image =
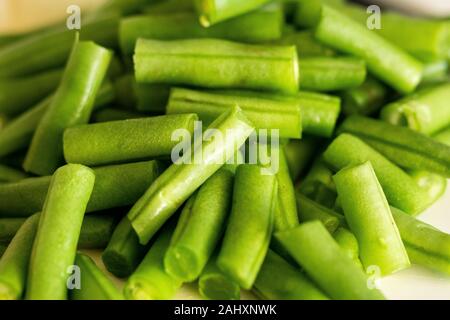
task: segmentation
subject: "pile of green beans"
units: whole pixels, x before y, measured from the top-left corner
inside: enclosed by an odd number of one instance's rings
[[[450,168],[450,28],[449,21],[409,16],[383,9],[381,29],[369,30],[367,8],[341,0],[107,0],[98,9],[83,15],[81,31],[69,31],[65,21],[20,35],[0,35],[0,300],[165,300],[188,296],[212,300],[236,300],[249,296],[267,300],[384,300],[384,290],[373,277],[401,273],[414,263],[446,275],[450,274],[450,235],[420,220],[420,215],[446,194]]]

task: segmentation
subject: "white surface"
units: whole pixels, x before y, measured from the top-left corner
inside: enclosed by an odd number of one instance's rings
[[[450,17],[450,0],[364,0],[365,3],[370,4],[377,4],[392,8],[403,12],[415,15],[434,17],[439,17],[443,18]]]

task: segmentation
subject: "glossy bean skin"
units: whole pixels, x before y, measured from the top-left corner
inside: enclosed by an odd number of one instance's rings
[[[340,227],[333,233],[333,237],[338,244],[345,253],[357,264],[362,268],[363,267],[359,258],[359,246],[358,241],[353,233],[344,227]]]
[[[355,263],[339,246],[325,228],[319,221],[311,221],[303,224],[293,229],[277,233],[275,235],[293,257],[304,269],[314,282],[318,284],[323,291],[332,299],[345,300],[377,300],[384,299],[382,293],[375,288],[369,289],[367,281],[367,277],[363,271]]]
[[[261,172],[262,167],[255,165],[240,165],[236,172],[235,183],[233,193],[233,200],[232,209],[222,245],[218,255],[217,264],[221,270],[240,285],[243,289],[250,289],[253,284],[267,252],[273,228],[274,211],[276,207],[276,199],[278,190],[278,186],[276,176],[270,175],[263,175]]]
[[[62,137],[65,129],[70,127],[88,122],[94,105],[95,97],[105,76],[112,56],[112,52],[91,42],[80,42],[76,41],[64,72],[63,78],[51,102],[36,129],[31,144],[24,162],[24,167],[26,171],[41,175],[52,174],[62,160]]]
[[[58,169],[53,176],[42,212],[40,216],[38,229],[37,229],[30,260],[26,294],[26,298],[30,300],[41,300],[49,299],[62,300],[67,299],[67,281],[69,267],[73,265],[75,260],[76,250],[85,211],[95,183],[95,175],[92,170],[81,165],[69,164]]]
[[[403,244],[398,230],[395,225],[387,200],[379,183],[370,161],[363,164],[343,169],[336,174],[333,178],[335,182],[340,201],[350,230],[355,234],[359,244],[361,261],[367,270],[372,266],[377,266],[383,275],[387,275],[409,267],[410,262]]]
[[[298,92],[299,79],[297,54],[294,46],[275,46],[242,44],[225,40],[209,39],[195,39],[168,41],[163,41],[144,39],[138,39],[134,57],[135,74],[138,83],[166,84],[199,86],[209,88],[230,88],[264,90],[289,94]]]

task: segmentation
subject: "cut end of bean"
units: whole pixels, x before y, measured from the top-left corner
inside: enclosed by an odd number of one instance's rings
[[[235,283],[227,279],[224,275],[216,274],[211,274],[201,277],[199,283],[199,291],[201,296],[207,299],[216,300],[240,300],[240,290],[239,286]]]
[[[164,262],[164,266],[167,273],[171,276],[180,280],[187,282],[194,281],[200,273],[198,261],[196,255],[189,249],[178,246],[169,249],[165,255]]]

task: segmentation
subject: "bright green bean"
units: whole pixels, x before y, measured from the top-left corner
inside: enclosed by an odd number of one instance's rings
[[[359,258],[359,246],[358,241],[353,233],[343,227],[339,227],[333,234],[333,237],[343,251],[357,264],[362,268],[363,267]]]
[[[319,221],[314,221],[305,223],[293,229],[277,233],[275,235],[296,261],[319,286],[323,291],[333,299],[354,300],[361,300],[384,299],[382,293],[375,288],[369,288],[367,278],[365,274],[339,246],[325,228]]]
[[[225,2],[218,0],[194,0],[199,17],[200,22],[203,27],[212,27],[210,26],[218,23],[254,10],[266,3],[267,3],[271,0],[248,0],[244,1],[236,0],[230,0]]]
[[[33,215],[24,222],[7,248],[0,260],[0,300],[11,300],[20,299],[24,292],[26,283],[28,267],[29,262],[35,236],[39,221],[39,215]]]
[[[136,202],[139,198],[152,183],[159,174],[159,164],[155,161],[148,161],[119,165],[115,165],[96,168],[94,171],[96,176],[96,182],[87,208],[87,212],[93,212],[113,208],[131,205]],[[26,217],[34,213],[42,210],[50,183],[51,177],[46,176],[37,178],[29,178],[14,183],[0,184],[0,216],[5,217]],[[120,181],[120,185],[125,187],[118,187],[117,181]]]
[[[356,137],[348,134],[340,134],[330,145],[323,155],[326,162],[336,169],[342,169],[348,166],[355,165],[368,161],[370,161],[377,175],[377,177],[390,204],[399,208],[411,214],[417,214],[423,211],[427,205],[422,191],[412,178],[404,171],[368,145]]]
[[[182,283],[169,275],[164,269],[164,256],[170,244],[171,234],[171,228],[164,228],[150,249],[141,263],[125,284],[124,292],[126,299],[143,300],[163,300],[170,299],[175,295],[176,291],[180,288]]]
[[[141,38],[163,40],[172,40],[194,38],[214,38],[231,40],[241,42],[258,43],[274,40],[280,38],[282,30],[283,20],[281,8],[277,5],[271,5],[247,14],[207,28],[202,27],[198,22],[197,16],[192,12],[179,12],[167,14],[147,15],[135,16],[124,19],[120,22],[119,35],[122,52],[126,55],[132,55],[137,39]]]
[[[8,182],[12,182],[19,181],[23,179],[27,178],[27,174],[23,172],[13,168],[0,164],[0,183]]]
[[[412,170],[408,172],[408,173],[416,183],[423,191],[425,203],[430,206],[443,196],[446,190],[447,186],[447,178],[437,174],[431,173],[427,171],[417,170]]]
[[[62,138],[64,129],[70,127],[88,122],[95,101],[95,97],[101,85],[112,56],[111,52],[91,42],[80,42],[76,41],[64,73],[63,79],[46,111],[36,129],[24,163],[25,170],[40,175],[51,174],[59,165],[63,158],[63,151]]]
[[[0,80],[0,113],[8,115],[16,115],[25,111],[30,107],[34,105],[51,93],[56,88],[60,81],[62,76],[62,71],[58,69],[58,70],[45,71],[45,72],[27,77],[14,79],[6,79]]]
[[[97,112],[96,111],[92,117],[92,120],[97,123],[104,122],[108,122],[121,120],[125,120],[141,118],[145,117],[145,115],[140,113],[135,112],[121,109],[111,108],[107,108]]]
[[[80,269],[80,288],[72,289],[70,296],[72,300],[123,300],[124,298],[117,288],[103,271],[101,271],[92,259],[88,256],[81,253],[77,253],[75,263]]]
[[[275,300],[328,300],[328,297],[298,269],[294,267],[274,252],[269,250],[266,256],[263,264],[254,285],[253,289],[257,295],[264,299]]]
[[[341,51],[361,58],[365,60],[367,65],[368,70],[400,92],[405,93],[412,92],[421,80],[422,71],[422,67],[421,63],[391,43],[356,22],[337,11],[327,6],[323,6],[321,16],[315,31],[316,38],[328,45]]]
[[[225,169],[221,169],[205,182],[196,194],[194,194],[186,204],[181,214],[176,228],[172,237],[170,245],[165,255],[164,264],[166,272],[173,277],[185,282],[190,282],[198,278],[215,248],[223,233],[225,221],[231,206],[231,200],[233,184],[233,174],[229,171]]]
[[[396,223],[412,263],[418,264],[450,275],[450,235],[439,230],[430,225],[420,221],[397,209],[392,207],[391,210]]]
[[[193,145],[192,149],[186,152],[182,158],[171,166],[159,177],[136,203],[128,214],[133,227],[137,233],[141,243],[146,244],[156,232],[164,223],[192,194],[198,188],[224,164],[227,160],[231,158],[244,143],[254,129],[240,109],[236,107],[223,114],[210,125],[209,129],[214,128],[218,139],[209,139],[201,145]],[[217,132],[222,133],[222,139],[218,138]],[[202,156],[200,160],[198,155]]]
[[[433,139],[446,145],[450,146],[450,128],[447,128],[439,132],[433,136]]]
[[[441,82],[445,82],[448,78],[448,69],[449,71],[448,61],[440,59],[438,60],[433,60],[425,62],[422,77],[422,81],[421,85],[432,84]]]
[[[194,114],[182,114],[180,115],[170,115],[108,122],[104,123],[90,124],[73,127],[68,129],[64,132],[63,143],[64,154],[65,160],[69,163],[76,163],[94,166],[116,163],[144,160],[157,157],[170,156],[173,149],[179,142],[172,139],[172,134],[177,130],[186,130],[191,136],[194,131],[194,123],[199,118]]]
[[[302,113],[297,101],[291,100],[282,101],[276,99],[272,99],[268,96],[256,94],[252,92],[236,91],[197,91],[178,88],[172,89],[166,111],[168,114],[193,113],[198,114],[199,118],[207,125],[214,121],[219,115],[237,105],[240,107],[248,118],[254,125],[256,129],[268,129],[270,134],[270,129],[278,129],[280,138],[301,138],[302,130]]]
[[[275,46],[242,44],[225,40],[211,39],[193,39],[170,41],[163,41],[143,39],[138,39],[134,57],[135,72],[137,82],[141,83],[185,85],[190,85],[211,88],[233,88],[267,90],[290,94],[297,93],[299,84],[298,61],[295,46]]]
[[[372,77],[368,77],[362,85],[358,87],[346,90],[341,93],[343,113],[347,115],[357,114],[364,115],[371,115],[377,112],[383,105],[388,92],[387,88],[381,83]]]
[[[26,293],[26,298],[32,300],[41,300],[45,299],[62,300],[67,299],[67,286],[68,270],[75,260],[77,244],[86,207],[94,187],[95,175],[91,169],[80,165],[73,165],[69,164],[58,169],[52,178],[48,193],[40,219],[34,242],[30,261]]]
[[[136,83],[133,75],[126,75],[115,81],[117,99],[121,105],[133,109],[144,112],[163,113],[170,95],[170,87],[167,85]]]
[[[34,133],[37,127],[49,106],[53,96],[49,96],[36,105],[36,106],[25,112],[7,124],[7,126],[2,130],[0,130],[0,156],[4,156],[23,149],[27,148],[31,141]],[[97,95],[94,108],[96,109],[100,108],[109,103],[114,99],[114,92],[110,82],[105,82],[100,89]]]
[[[274,214],[277,202],[278,186],[276,176],[263,174],[260,166],[254,165],[242,165],[237,168],[233,193],[233,202],[230,216],[221,248],[218,256],[217,263],[220,269],[243,288],[248,290],[252,287],[265,256],[268,249],[273,227]]]
[[[380,270],[381,274],[388,275],[409,267],[410,263],[398,230],[395,225],[387,200],[378,181],[374,170],[370,162],[352,167],[345,168],[338,172],[333,178],[335,182],[339,197],[348,225],[358,240],[361,260],[366,270],[372,266],[377,266]]]
[[[334,91],[354,88],[360,86],[364,81],[366,77],[366,69],[364,60],[352,57],[307,57],[299,59],[300,87],[301,89],[314,91]]]
[[[450,177],[450,147],[438,142],[431,138],[410,129],[389,124],[382,121],[364,117],[356,116],[351,116],[345,120],[337,132],[350,134],[357,136],[392,161],[398,165],[409,169],[424,170]]]
[[[142,9],[143,12],[149,14],[165,14],[177,12],[192,12],[195,10],[194,1],[178,0],[165,0],[165,1],[153,3],[149,4]]]
[[[127,217],[124,217],[116,228],[106,248],[102,254],[102,259],[105,266],[109,272],[120,278],[125,278],[131,275],[142,260],[148,250],[148,247],[139,244],[139,240]]]
[[[201,296],[205,299],[218,300],[240,300],[240,289],[239,285],[222,272],[218,267],[216,263],[216,258],[214,255],[207,264],[204,269],[200,277],[198,282],[199,292]]]
[[[299,193],[298,192],[296,196],[297,202],[299,221],[304,222],[318,220],[322,222],[325,227],[330,233],[334,233],[340,226],[345,225],[345,218],[339,214]]]
[[[23,76],[46,70],[63,66],[69,56],[75,35],[75,32],[67,29],[66,25],[55,28],[51,28],[26,37],[5,47],[0,48],[0,78]],[[115,47],[117,43],[118,16],[115,14],[109,14],[96,20],[87,22],[81,29],[79,37],[83,40],[90,40],[107,47]]]
[[[405,126],[425,134],[431,135],[445,128],[450,125],[450,108],[447,107],[447,102],[450,98],[450,83],[444,83],[444,84],[423,89],[398,101],[391,103],[384,107],[381,112],[381,118],[389,123],[401,126]]]

